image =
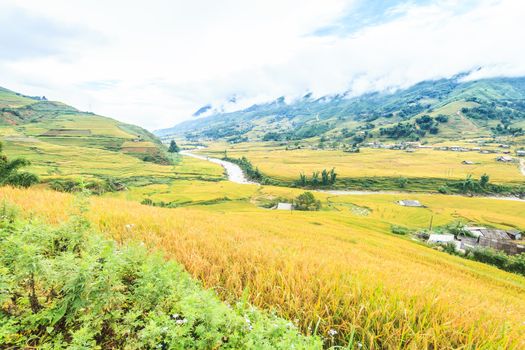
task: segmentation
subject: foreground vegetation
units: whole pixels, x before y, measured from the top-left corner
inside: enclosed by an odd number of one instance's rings
[[[168,256],[179,262],[208,288],[215,288],[223,299],[233,301],[244,295],[256,306],[276,311],[280,316],[296,321],[304,333],[312,333],[317,329],[330,342],[332,334],[335,343],[368,349],[394,348],[433,349],[502,348],[517,349],[525,346],[525,328],[522,317],[525,312],[525,278],[490,266],[442,253],[389,233],[393,223],[410,228],[425,227],[434,215],[434,225],[444,225],[459,218],[482,224],[525,226],[525,208],[521,202],[424,195],[413,196],[428,208],[404,208],[394,203],[401,197],[395,195],[357,196],[336,196],[315,194],[324,201],[321,212],[282,212],[260,209],[250,204],[250,192],[255,196],[270,195],[293,198],[302,192],[294,189],[264,188],[246,185],[236,200],[203,207],[167,209],[141,205],[137,202],[91,197],[91,209],[86,214],[92,224],[120,243],[140,241],[151,247],[162,247]],[[3,188],[2,197],[20,206],[26,215],[37,216],[52,224],[66,220],[73,196],[56,192]]]
[[[71,220],[57,227],[51,227],[42,223],[19,220],[15,209],[4,202],[0,210],[0,340],[1,348],[90,349],[290,349],[320,349],[322,344],[318,337],[302,337],[291,323],[253,308],[244,300],[229,306],[221,303],[213,292],[204,290],[176,263],[165,261],[160,253],[151,254],[142,246],[135,244],[117,246],[114,241],[106,240],[92,230],[80,212],[75,214]]]

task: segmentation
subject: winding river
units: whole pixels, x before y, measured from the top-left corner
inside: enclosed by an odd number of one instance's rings
[[[180,152],[180,154],[198,159],[205,160],[217,164],[221,165],[225,170],[228,180],[235,183],[240,184],[256,184],[258,183],[248,180],[240,167],[236,164],[230,162],[215,158],[213,158],[196,154],[190,152],[185,150]]]

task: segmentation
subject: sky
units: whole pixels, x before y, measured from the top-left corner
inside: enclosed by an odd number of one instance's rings
[[[189,118],[201,107],[210,104],[217,110],[236,110],[283,96],[290,102],[310,91],[316,97],[344,92],[350,95],[407,87],[422,80],[449,77],[461,72],[474,71],[469,79],[525,75],[525,47],[523,43],[525,2],[521,0],[417,0],[367,0],[150,0],[146,1],[102,0],[0,0],[0,86],[29,95],[37,95],[64,102],[81,109],[145,127],[151,130],[169,127]]]

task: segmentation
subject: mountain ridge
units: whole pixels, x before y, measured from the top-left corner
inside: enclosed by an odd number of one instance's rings
[[[525,108],[522,101],[525,100],[525,77],[505,78],[495,78],[465,81],[465,74],[461,74],[449,79],[442,79],[420,82],[410,87],[392,92],[373,92],[351,97],[341,94],[312,99],[310,93],[288,105],[283,97],[234,112],[222,113],[182,122],[171,128],[154,131],[157,136],[165,138],[176,138],[222,140],[233,142],[266,140],[285,141],[306,139],[325,136],[330,138],[336,137],[343,141],[357,143],[362,142],[362,137],[376,139],[403,139],[407,140],[431,138],[458,139],[467,136],[491,136],[500,124],[500,132],[522,128],[525,117]],[[434,118],[428,123],[418,123],[416,119],[426,115]],[[441,115],[445,116],[451,121],[442,123],[433,119]],[[397,130],[405,127],[406,132]]]

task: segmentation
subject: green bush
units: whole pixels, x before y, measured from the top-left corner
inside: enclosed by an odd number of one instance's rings
[[[445,185],[438,187],[438,192],[442,194],[450,194],[451,192],[449,188]]]
[[[509,256],[502,252],[493,249],[487,248],[479,248],[471,250],[468,254],[468,257],[474,260],[496,266],[501,269],[504,269],[507,265],[509,261]]]
[[[315,198],[313,194],[310,192],[305,192],[295,198],[293,205],[294,205],[294,209],[298,210],[309,211],[316,211],[320,209],[321,207],[321,202]]]
[[[507,271],[519,274],[525,276],[525,253],[522,253],[522,254],[511,256],[507,265],[506,268]]]
[[[18,221],[12,218],[0,220],[0,334],[1,348],[84,349],[303,349],[321,349],[321,341],[316,337],[299,336],[297,328],[289,322],[258,310],[243,301],[231,306],[221,303],[213,291],[205,290],[174,262],[166,262],[161,254],[150,254],[145,247],[138,245],[117,246],[113,241],[106,240],[89,228],[89,224],[80,216],[57,228],[33,222]]]
[[[394,225],[392,225],[391,228],[391,232],[398,235],[407,235],[410,231],[408,228],[400,226]]]
[[[57,179],[53,180],[48,183],[50,188],[56,191],[62,192],[73,193],[83,192],[81,191],[87,190],[91,193],[96,195],[100,195],[107,192],[114,192],[124,190],[125,186],[121,183],[111,178],[107,178],[105,179],[96,179],[85,181],[82,179]]]
[[[22,173],[18,172],[19,169],[30,165],[30,163],[27,159],[19,158],[13,160],[9,160],[6,156],[2,154],[2,145],[0,142],[0,186],[5,185],[9,185],[26,188],[30,186],[39,182],[38,177],[34,174],[23,172]]]

